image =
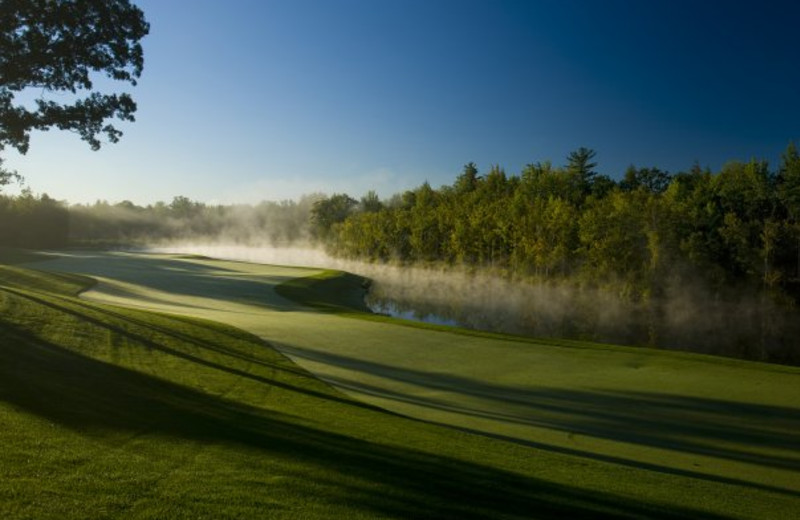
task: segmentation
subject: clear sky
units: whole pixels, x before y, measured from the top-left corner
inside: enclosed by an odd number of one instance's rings
[[[139,106],[136,123],[120,125],[125,133],[120,143],[93,152],[76,135],[55,131],[34,134],[27,157],[6,151],[7,165],[20,171],[34,191],[72,202],[131,200],[141,205],[182,195],[210,203],[252,202],[290,198],[314,191],[345,192],[357,197],[374,188],[384,197],[429,181],[434,187],[451,183],[469,160],[486,172],[494,163],[517,175],[526,163],[548,160],[560,166],[568,152],[584,145],[597,150],[598,171],[618,179],[628,165],[655,166],[674,172],[690,168],[695,161],[717,170],[725,160],[761,158],[775,162],[790,140],[800,141],[800,2],[715,0],[575,0],[481,1],[459,0],[135,0],[151,24],[151,33],[144,41],[145,69],[138,87],[119,86],[132,93]]]

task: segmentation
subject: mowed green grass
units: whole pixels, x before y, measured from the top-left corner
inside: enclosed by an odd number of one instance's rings
[[[384,319],[356,320],[336,312],[335,296],[345,290],[330,273],[191,259],[92,254],[75,256],[39,265],[90,271],[102,281],[88,296],[215,319],[207,320],[104,305],[74,296],[93,285],[93,279],[12,267],[0,267],[0,477],[0,516],[7,518],[253,518],[264,517],[309,518],[595,518],[623,516],[637,518],[788,518],[800,511],[797,484],[798,413],[796,369],[725,361],[581,344],[547,344],[504,337],[412,327]],[[323,376],[364,396],[372,388],[379,401],[400,403],[432,414],[432,422],[471,417],[478,422],[453,429],[401,417],[361,403],[320,381],[255,336],[218,322],[247,326],[312,367],[322,367]],[[443,349],[450,359],[454,344],[474,360],[461,359],[445,372],[442,359],[409,348]],[[503,362],[504,348],[524,350],[538,362],[520,368],[520,357]],[[625,374],[624,363],[631,372],[652,367],[650,387]],[[608,380],[626,391],[587,390],[587,385]],[[291,282],[304,274],[318,277],[300,284],[304,297]],[[330,305],[325,314],[307,304]],[[746,467],[752,475],[731,470]]]
[[[519,517],[535,511],[547,516],[621,509],[607,499],[540,482],[475,461],[474,451],[489,450],[493,442],[430,427],[374,410],[337,393],[247,333],[218,324],[95,305],[77,300],[73,295],[92,283],[87,279],[5,267],[0,270],[2,314],[0,361],[0,440],[0,515],[4,518],[286,518],[473,517],[493,513]],[[454,450],[441,443],[465,449],[467,456],[452,456]],[[500,459],[513,456],[514,447]]]

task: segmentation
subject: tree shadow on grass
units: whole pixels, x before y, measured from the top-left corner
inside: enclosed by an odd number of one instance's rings
[[[272,361],[267,361],[252,354],[239,351],[226,344],[205,340],[193,335],[182,332],[180,328],[175,326],[176,322],[189,325],[193,329],[205,329],[219,334],[219,324],[210,325],[204,319],[176,314],[161,314],[155,311],[143,311],[151,316],[155,314],[169,317],[172,326],[157,325],[151,320],[139,319],[141,310],[127,308],[123,310],[116,306],[100,303],[91,303],[72,298],[58,298],[47,301],[24,292],[15,292],[15,294],[41,304],[47,305],[61,312],[66,312],[85,320],[91,320],[95,324],[141,341],[143,338],[124,331],[119,327],[113,327],[114,322],[143,327],[166,337],[190,344],[194,347],[272,369],[278,369],[309,377],[314,377],[292,363],[290,367],[279,367]],[[256,336],[238,329],[230,329],[240,334],[238,340],[245,336],[250,340],[265,341]],[[92,316],[99,318],[93,320]]]
[[[793,408],[726,401],[715,399],[644,392],[618,392],[506,386],[451,374],[430,372],[389,365],[326,352],[278,344],[279,350],[291,357],[355,371],[353,376],[324,377],[334,385],[358,393],[419,406],[507,423],[547,428],[572,436],[577,434],[638,445],[712,457],[794,472],[800,475],[800,410]],[[596,452],[582,451],[569,446],[548,446],[523,438],[502,437],[525,445],[657,471],[755,487],[800,496],[800,491],[793,491],[748,481],[747,474],[728,478],[703,473],[700,469],[688,470],[607,456]],[[362,381],[359,373],[421,387],[421,392],[399,392]]]
[[[278,387],[312,396],[336,401],[353,406],[374,410],[382,410],[378,407],[353,399],[339,396],[334,393],[324,393],[313,389],[287,383],[284,379],[256,374],[174,348],[133,331],[131,327],[158,332],[170,338],[187,343],[195,347],[236,358],[246,362],[259,364],[273,370],[279,370],[275,364],[267,364],[250,356],[242,356],[231,350],[177,331],[156,325],[150,321],[138,320],[132,317],[135,311],[125,313],[115,312],[104,307],[87,304],[71,298],[37,296],[24,291],[6,288],[4,291],[56,312],[66,314],[74,318],[133,341],[146,348],[161,352],[208,368],[225,372],[230,375],[245,378],[265,385]]]
[[[329,484],[337,486],[338,499],[365,513],[414,518],[479,518],[503,516],[509,518],[651,518],[662,519],[719,517],[690,510],[663,510],[656,506],[627,499],[591,493],[480,465],[412,450],[372,443],[301,424],[292,416],[247,406],[83,356],[41,339],[12,324],[0,323],[0,398],[18,408],[79,431],[97,429],[157,433],[200,442],[245,446],[257,450],[265,456],[289,458],[310,468],[319,467],[349,477]],[[359,478],[379,485],[369,490],[354,484]]]

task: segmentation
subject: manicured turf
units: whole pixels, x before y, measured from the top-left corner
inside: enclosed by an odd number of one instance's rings
[[[400,324],[385,318],[355,319],[337,303],[336,294],[358,289],[358,280],[317,271],[185,258],[122,254],[76,253],[38,266],[99,276],[102,282],[86,297],[215,320],[209,321],[104,305],[72,296],[92,283],[86,278],[4,267],[0,272],[0,442],[0,516],[7,518],[166,517],[252,518],[257,517],[433,517],[597,518],[602,516],[787,518],[800,511],[798,370],[710,358],[568,342],[554,344],[490,335],[456,333]],[[223,322],[254,332],[324,377],[379,405],[430,421],[457,425],[457,430],[408,419],[364,405],[319,381],[252,335],[215,322]],[[318,279],[291,282],[310,274]]]

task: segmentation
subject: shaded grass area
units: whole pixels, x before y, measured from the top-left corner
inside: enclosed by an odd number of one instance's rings
[[[8,265],[19,264],[41,260],[48,258],[46,255],[35,251],[5,246],[0,245],[0,264]]]
[[[709,513],[593,492],[535,477],[540,464],[561,464],[565,471],[580,471],[581,460],[566,457],[556,458],[536,450],[397,417],[352,400],[314,378],[250,334],[217,323],[93,304],[74,298],[92,282],[81,276],[47,274],[13,267],[0,267],[0,462],[0,515],[4,518],[486,518],[720,518]]]
[[[409,382],[429,390],[418,395],[391,394],[389,390],[351,381],[337,381],[341,386],[434,409],[492,419],[511,424],[542,427],[575,436],[584,435],[636,445],[668,449],[687,454],[707,455],[727,460],[746,462],[769,468],[781,468],[800,473],[800,410],[794,408],[640,391],[606,391],[541,387],[521,388],[446,374],[437,374],[349,358],[333,354],[295,348],[283,348],[292,358],[310,359],[331,365],[346,366],[362,365],[362,370],[391,380]],[[495,402],[495,406],[476,407],[436,398],[437,392],[453,390],[478,401]],[[767,453],[764,448],[774,449],[775,453]]]
[[[349,273],[333,270],[326,270],[313,275],[291,279],[275,287],[277,293],[285,298],[298,302],[322,312],[341,313],[361,312],[366,313],[371,313],[364,301],[369,281],[362,277]]]

